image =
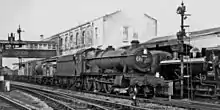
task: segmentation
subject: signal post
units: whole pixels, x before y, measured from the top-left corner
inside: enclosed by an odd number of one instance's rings
[[[181,88],[180,93],[180,97],[183,98],[183,93],[184,91],[183,92],[184,87],[183,89],[184,83],[183,85],[184,71],[184,63],[183,59],[184,49],[183,45],[184,43],[184,37],[186,37],[185,27],[189,27],[188,25],[184,25],[184,20],[188,17],[186,16],[190,16],[190,14],[185,14],[186,10],[186,8],[183,2],[182,1],[181,6],[180,5],[177,9],[177,14],[180,14],[181,18],[181,29],[178,33],[177,31],[177,38],[179,46],[180,59],[181,63],[181,75],[180,73],[181,77],[180,84],[181,87],[180,90]]]

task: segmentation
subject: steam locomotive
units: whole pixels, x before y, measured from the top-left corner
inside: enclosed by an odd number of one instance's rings
[[[155,77],[155,73],[158,72],[159,68],[160,61],[172,59],[172,55],[168,52],[161,51],[157,50],[153,50],[149,51],[145,46],[139,45],[139,41],[133,40],[129,48],[125,49],[120,48],[115,50],[112,46],[110,46],[104,50],[96,48],[81,49],[74,54],[62,56],[57,56],[52,58],[35,61],[31,61],[24,63],[23,68],[23,73],[18,75],[19,76],[14,76],[14,80],[25,81],[41,84],[54,85],[66,88],[85,90],[90,91],[110,93],[125,93],[130,95],[134,93],[134,87],[137,93],[146,97],[151,97],[157,94],[167,94],[167,85],[168,81],[164,80],[165,79]]]
[[[172,80],[173,82],[173,88],[174,94],[180,96],[181,86],[182,85],[183,87],[182,92],[183,90],[183,97],[193,98],[197,97],[214,98],[219,98],[220,96],[220,64],[220,59],[219,61],[220,53],[220,49],[219,47],[217,47],[212,48],[204,48],[203,47],[202,52],[197,51],[193,51],[187,56],[191,58],[184,58],[182,63],[183,63],[183,73],[181,76],[181,60],[179,59],[175,59],[163,61],[160,62],[160,75],[166,80]],[[190,50],[197,50],[199,49],[193,48]],[[181,84],[181,80],[184,82]]]

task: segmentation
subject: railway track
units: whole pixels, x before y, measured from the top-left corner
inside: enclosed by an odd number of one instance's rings
[[[201,102],[195,101],[185,101],[172,99],[171,101],[166,100],[168,99],[162,98],[147,99],[141,98],[137,98],[138,103],[139,105],[143,105],[148,106],[144,109],[160,109],[162,108],[149,107],[149,103],[157,104],[166,106],[170,106],[175,107],[188,109],[195,110],[199,109],[200,110],[220,110],[220,105],[218,104],[213,104]],[[94,94],[94,97],[97,97],[96,100],[98,97],[99,96],[104,96],[103,99],[104,100],[109,100],[107,99],[112,98],[125,99],[130,100],[130,97],[128,96],[124,96],[112,94],[98,93],[84,91],[82,92],[86,92],[88,94]],[[65,94],[76,94],[76,92],[74,91],[59,89],[60,93]],[[49,89],[51,87],[45,87]],[[167,109],[166,107],[163,109]]]
[[[41,99],[51,107],[55,110],[83,110],[87,109],[92,110],[109,110],[105,107],[101,106],[95,104],[80,100],[61,94],[50,91],[41,90],[36,88],[27,87],[15,85],[12,85],[13,88],[24,91],[31,94],[32,95]]]
[[[0,100],[3,101],[5,101],[0,103],[3,104],[5,103],[4,102],[8,104],[10,105],[10,109],[19,110],[33,110],[37,108],[33,107],[32,107],[28,105],[23,104],[16,100],[12,99],[6,95],[3,94],[5,93],[0,93]],[[2,110],[2,109],[5,110],[5,109],[1,104],[0,108]]]
[[[42,98],[42,96],[50,100],[54,97],[53,102],[47,102],[47,99],[46,102],[49,106],[53,106],[53,108],[57,108],[58,104],[62,106],[63,107],[58,110],[65,109],[71,110],[80,109],[105,110],[116,110],[114,109],[121,110],[145,110],[148,108],[143,108],[130,105],[123,104],[119,103],[113,103],[113,102],[90,97],[90,98],[80,95],[73,94],[69,94],[58,92],[54,92],[50,90],[41,89],[30,87],[20,86],[16,85],[12,85],[12,87],[14,87],[18,89],[25,90],[23,91],[30,92],[36,94],[35,96],[41,96],[41,100]],[[57,104],[53,104],[55,101],[55,99]],[[61,103],[64,102],[66,103]],[[80,108],[83,107],[85,108]],[[57,106],[54,106],[55,105]]]
[[[137,103],[138,101],[139,105],[143,105],[147,103],[151,103],[158,104],[162,105],[175,107],[188,109],[193,110],[198,110],[196,109],[203,110],[220,110],[220,106],[219,104],[215,104],[203,102],[195,101],[184,101],[172,99],[171,101],[167,101],[169,100],[166,98],[157,98],[149,99],[141,98],[137,98]],[[104,96],[120,98],[125,99],[130,99],[130,97],[128,96],[121,96],[113,94],[97,93],[92,92],[84,91],[85,92],[93,94],[104,95]]]

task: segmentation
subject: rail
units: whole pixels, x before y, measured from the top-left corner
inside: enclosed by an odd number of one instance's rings
[[[37,110],[37,108],[33,107],[32,106],[20,103],[20,102],[10,98],[10,97],[7,96],[2,93],[0,93],[0,98],[5,101],[9,103],[19,109],[24,110]]]
[[[89,102],[77,99],[74,97],[68,96],[62,95],[64,94],[57,93],[50,91],[46,91],[41,89],[26,87],[22,86],[18,86],[12,85],[13,88],[17,88],[17,89],[25,91],[32,94],[35,94],[36,97],[40,97],[42,100],[42,98],[46,98],[46,103],[53,108],[58,110],[63,109],[72,110],[85,109],[89,108],[97,110],[108,110],[108,108],[91,103],[89,103]]]
[[[157,98],[149,99],[137,97],[137,102],[140,104],[144,104],[146,105],[150,103],[162,105],[167,106],[177,107],[182,108],[194,110],[194,109],[209,110],[220,110],[220,106],[219,104],[209,103],[202,102],[196,101],[189,101],[173,99],[170,101],[169,102],[167,98]],[[117,95],[113,94],[100,93],[100,92],[97,93],[85,91],[82,91],[83,93],[94,94],[96,95],[109,97],[108,100],[111,96],[111,98],[126,99],[130,100],[132,98],[128,96]],[[42,86],[34,84],[23,83],[22,83],[17,82],[12,84],[19,85],[23,85],[31,87],[33,87],[33,85],[35,85],[35,87],[47,88],[49,91],[50,87],[52,91],[53,90],[55,89],[51,87]],[[70,93],[70,90],[69,90],[60,89],[55,91],[60,91],[59,94],[65,94],[69,95],[70,94],[72,95],[77,94],[76,91],[71,91]],[[155,109],[153,108],[143,108],[146,109]],[[97,97],[96,100],[98,100]],[[141,108],[140,106],[139,108]]]
[[[63,98],[65,98],[61,100],[67,102],[71,102],[72,104],[76,104],[73,102],[72,101],[77,99],[78,101],[76,102],[83,102],[88,104],[87,108],[96,108],[96,110],[107,110],[118,109],[135,110],[147,110],[147,108],[144,108],[130,105],[119,103],[115,103],[110,101],[98,99],[97,98],[87,97],[80,95],[74,94],[70,94],[62,92],[57,92],[57,91],[55,92],[51,90],[41,89],[40,88],[28,87],[21,85],[12,85],[12,87],[14,87],[25,90],[26,88],[26,90],[31,89],[33,89],[37,91],[39,92],[37,93],[45,92],[42,94],[44,94],[51,97],[59,97],[59,99]],[[34,90],[30,90],[32,91]]]

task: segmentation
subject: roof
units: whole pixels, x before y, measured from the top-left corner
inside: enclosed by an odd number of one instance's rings
[[[190,35],[193,37],[197,37],[205,35],[213,34],[217,34],[220,33],[220,27],[216,27],[214,28],[204,29],[202,30],[190,32]]]
[[[149,43],[160,42],[167,41],[171,40],[176,39],[176,35],[170,35],[166,36],[154,38],[146,42]]]
[[[220,33],[220,27],[217,27],[215,28],[204,29],[202,30],[189,32],[190,39],[191,38],[196,38],[207,35],[216,34]],[[176,40],[177,38],[175,34],[173,35],[164,36],[160,37],[154,38],[144,43],[152,43],[159,42],[163,42],[171,40]]]
[[[220,46],[215,46],[217,47],[209,47],[205,50],[220,50]]]
[[[156,21],[158,20],[149,15],[145,13],[144,15],[149,18]]]

